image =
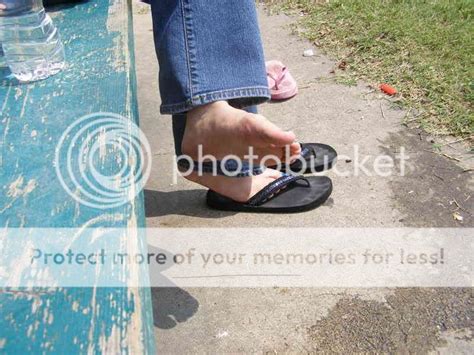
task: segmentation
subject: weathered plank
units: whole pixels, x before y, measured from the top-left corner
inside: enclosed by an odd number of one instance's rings
[[[96,112],[113,112],[138,122],[134,66],[132,18],[130,0],[97,0],[62,8],[51,13],[53,20],[59,29],[66,49],[67,67],[61,73],[46,80],[26,85],[19,85],[9,80],[2,80],[0,87],[0,225],[3,229],[23,227],[91,227],[129,228],[124,241],[130,249],[144,252],[146,245],[135,229],[144,226],[144,212],[143,197],[141,193],[129,203],[103,210],[82,205],[70,196],[61,186],[53,166],[56,146],[65,129],[79,117]],[[0,352],[16,353],[25,352],[55,352],[64,353],[91,352],[152,353],[154,348],[150,291],[146,288],[96,288],[0,289]],[[149,274],[145,266],[132,270],[121,270],[127,277],[147,279]],[[112,155],[118,152],[106,152]]]

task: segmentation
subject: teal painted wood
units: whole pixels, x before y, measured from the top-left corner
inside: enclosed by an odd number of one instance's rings
[[[46,80],[26,85],[19,85],[3,79],[0,86],[0,228],[37,227],[128,227],[131,232],[127,241],[135,250],[146,251],[146,243],[142,238],[134,236],[133,230],[145,225],[143,195],[139,194],[131,203],[118,207],[101,210],[81,205],[65,192],[58,181],[53,164],[56,145],[65,129],[76,119],[84,115],[97,112],[113,112],[138,122],[133,49],[133,33],[130,0],[95,0],[59,10],[50,14],[60,31],[66,50],[67,68],[61,73]],[[112,353],[154,353],[153,326],[150,289],[144,288],[102,288],[0,289],[0,353],[48,352],[61,353],[107,352]],[[133,277],[148,279],[147,267],[141,267]]]

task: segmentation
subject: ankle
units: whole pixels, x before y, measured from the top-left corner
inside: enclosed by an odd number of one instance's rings
[[[217,101],[198,106],[192,109],[187,113],[188,119],[194,120],[202,118],[203,115],[208,112],[214,110],[218,110],[229,107],[229,105],[227,101]]]
[[[206,154],[205,147],[218,145],[214,141],[213,136],[217,134],[220,136],[228,136],[230,132],[235,136],[235,129],[231,129],[236,125],[234,121],[229,124],[228,120],[230,107],[227,101],[218,101],[196,107],[187,113],[187,120],[181,147],[181,152],[196,161],[200,145],[203,149],[203,154]]]

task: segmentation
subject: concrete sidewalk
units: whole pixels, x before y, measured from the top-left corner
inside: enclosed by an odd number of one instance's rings
[[[261,27],[267,58],[281,60],[288,66],[299,84],[300,94],[285,103],[263,105],[260,112],[282,127],[293,130],[302,142],[323,142],[334,146],[340,155],[348,157],[337,162],[339,171],[354,171],[356,165],[354,145],[358,145],[360,155],[374,157],[383,153],[396,158],[403,146],[410,158],[406,176],[392,175],[388,177],[329,173],[334,183],[334,192],[330,200],[317,210],[295,215],[253,215],[211,211],[204,205],[205,190],[180,178],[174,185],[172,169],[174,151],[169,117],[160,117],[156,58],[153,46],[150,14],[145,6],[135,7],[134,19],[141,127],[149,139],[154,153],[151,177],[146,188],[147,226],[178,227],[270,227],[274,226],[323,227],[452,227],[473,226],[472,175],[451,161],[431,152],[431,143],[424,132],[405,128],[400,124],[406,112],[394,109],[388,100],[362,83],[354,88],[337,84],[331,71],[336,64],[315,49],[315,57],[302,57],[303,51],[312,45],[292,35],[288,26],[293,20],[285,15],[269,16],[260,8]],[[185,289],[154,289],[157,346],[160,353],[275,352],[295,352],[328,351],[346,352],[369,351],[402,351],[425,352],[436,349],[447,352],[472,350],[472,320],[468,317],[472,306],[469,289],[406,289],[398,290],[376,289]],[[463,222],[453,219],[453,211],[463,216]],[[468,335],[461,339],[458,334]]]

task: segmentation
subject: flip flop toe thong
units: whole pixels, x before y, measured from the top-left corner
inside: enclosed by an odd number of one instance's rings
[[[284,175],[269,184],[246,202],[238,202],[224,196],[210,189],[207,194],[207,205],[212,208],[220,210],[245,212],[288,213],[301,212],[311,210],[323,204],[329,197],[332,191],[332,182],[328,177],[322,176],[314,176],[308,177],[288,175]]]

